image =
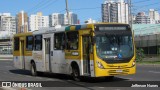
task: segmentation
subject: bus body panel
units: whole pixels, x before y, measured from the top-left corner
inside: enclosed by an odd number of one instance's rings
[[[135,74],[136,70],[136,65],[132,65],[135,61],[135,49],[134,49],[134,53],[133,57],[129,62],[123,63],[108,63],[100,58],[97,54],[97,50],[96,45],[94,40],[95,38],[95,32],[96,24],[89,24],[87,25],[73,25],[66,27],[65,27],[58,29],[60,31],[56,31],[56,29],[53,30],[40,31],[36,31],[32,33],[17,34],[13,37],[19,37],[19,50],[14,50],[13,55],[14,56],[13,60],[14,64],[15,67],[21,69],[30,70],[31,68],[31,61],[34,61],[36,66],[36,71],[46,72],[56,73],[69,74],[69,76],[72,72],[72,66],[73,62],[77,64],[79,70],[80,76],[97,77],[109,76],[122,75]],[[63,32],[64,32],[66,36],[68,32],[73,32],[76,31],[78,32],[78,46],[77,50],[67,49],[66,48],[66,43],[64,49],[57,50],[55,47],[55,34]],[[27,51],[26,46],[27,45],[26,41],[26,37],[31,35],[35,38],[36,35],[42,35],[42,50],[35,50],[35,46],[34,45],[33,50],[29,51]],[[98,63],[102,63],[103,68],[98,67]],[[103,25],[111,25],[113,24],[101,23]],[[134,42],[133,43],[134,48],[135,48]]]

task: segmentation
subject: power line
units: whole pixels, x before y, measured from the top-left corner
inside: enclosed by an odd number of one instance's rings
[[[27,12],[33,11],[35,9],[47,3],[49,3],[47,2],[51,0],[46,1],[48,0],[42,0],[44,1],[40,2],[33,7],[27,10]]]
[[[92,7],[90,8],[83,8],[71,9],[72,10],[84,10],[97,9],[102,7]]]
[[[150,6],[155,5],[160,3],[160,2],[156,2],[156,3],[149,4],[141,6],[133,6],[136,7],[133,11],[137,11],[147,7]],[[137,7],[138,7],[138,8],[137,9]]]
[[[54,3],[58,1],[59,0],[52,0],[54,1],[50,0],[49,1],[45,3],[39,7],[36,8],[32,11],[33,13],[36,12],[41,9],[41,10],[46,8],[53,4]],[[30,11],[30,13],[31,13],[31,12]]]
[[[138,3],[148,2],[146,1],[152,1],[150,0],[143,0],[135,2],[131,3],[133,4]]]

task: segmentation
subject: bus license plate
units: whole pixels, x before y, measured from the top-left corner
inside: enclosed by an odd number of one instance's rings
[[[116,70],[116,72],[123,72],[123,70]]]

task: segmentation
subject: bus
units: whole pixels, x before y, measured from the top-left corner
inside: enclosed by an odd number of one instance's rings
[[[74,25],[57,27],[43,28],[37,31],[15,34],[13,38],[13,57],[14,66],[17,68],[31,71],[31,75],[35,76],[44,72],[56,73],[72,75],[75,80],[80,80],[80,77],[84,76],[89,77],[107,77],[112,78],[116,75],[124,75],[135,74],[136,72],[135,51],[134,36],[132,31],[130,25],[126,24],[112,23],[96,23],[94,24]]]

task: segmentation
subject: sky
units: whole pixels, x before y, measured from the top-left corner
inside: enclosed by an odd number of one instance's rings
[[[42,12],[45,16],[49,15],[53,13],[60,13],[64,14],[65,12],[65,0],[0,0],[0,13],[11,13],[11,15],[15,16],[16,14],[22,10],[23,10],[28,13],[29,17],[31,14],[35,14],[38,12]],[[104,3],[105,0],[68,0],[68,5],[69,11],[76,13],[78,16],[78,18],[80,21],[82,23],[90,18],[95,19],[93,20],[100,21],[101,19],[101,4]],[[160,0],[132,0],[132,11],[135,15],[138,12],[143,11],[147,13],[148,11],[148,9],[157,9],[160,13]]]

